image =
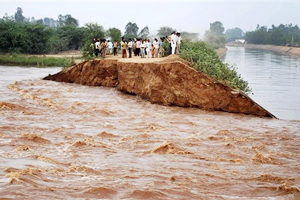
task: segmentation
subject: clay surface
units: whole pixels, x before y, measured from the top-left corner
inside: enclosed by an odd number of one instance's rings
[[[111,59],[88,61],[83,62],[56,74],[45,77],[44,80],[51,80],[61,82],[66,82],[92,86],[102,86],[117,87],[117,89],[126,93],[135,94],[154,103],[162,104],[168,106],[175,105],[185,107],[196,107],[207,110],[224,111],[228,112],[250,114],[265,117],[275,117],[259,105],[246,95],[238,91],[216,81],[207,75],[196,70],[189,65],[189,63],[181,59],[177,56],[170,56],[162,59],[140,59],[140,61],[135,59]]]

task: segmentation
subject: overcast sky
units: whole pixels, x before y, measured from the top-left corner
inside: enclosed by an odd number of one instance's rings
[[[209,24],[218,21],[222,22],[225,29],[240,27],[244,32],[254,30],[258,24],[270,28],[273,23],[276,27],[281,24],[291,24],[300,26],[300,0],[288,1],[253,1],[215,0],[209,1],[205,0],[191,1],[145,1],[143,0],[137,1],[68,1],[6,1],[0,0],[0,17],[2,18],[6,13],[10,16],[15,14],[17,7],[22,7],[24,17],[33,17],[36,19],[47,17],[57,19],[59,14],[65,15],[69,14],[78,19],[81,26],[89,22],[96,22],[104,27],[106,30],[113,27],[120,29],[124,33],[127,22],[137,23],[140,31],[143,27],[148,26],[151,33],[155,34],[158,29],[163,26],[168,26],[174,28],[179,31],[183,31],[199,33],[201,38],[205,31],[209,29]]]

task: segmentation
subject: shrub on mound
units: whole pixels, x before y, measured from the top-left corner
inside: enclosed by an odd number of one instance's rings
[[[237,72],[235,67],[221,61],[216,53],[213,48],[206,43],[202,41],[193,42],[186,40],[181,43],[181,50],[180,57],[190,62],[193,67],[198,70],[202,72],[207,74],[216,80],[233,88],[238,89],[246,94],[251,93],[251,88],[249,88],[247,81],[243,80],[241,76]]]

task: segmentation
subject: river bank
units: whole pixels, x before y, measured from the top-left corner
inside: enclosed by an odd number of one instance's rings
[[[0,65],[16,66],[45,67],[68,67],[73,65],[76,64],[76,59],[73,57],[58,56],[44,55],[33,55],[15,54],[9,55],[11,54],[2,54],[4,55],[0,55]]]
[[[215,50],[215,51],[220,58],[224,56],[226,54],[227,50],[227,48],[225,47],[223,48],[219,48]]]
[[[246,48],[258,49],[265,50],[269,50],[274,51],[280,53],[287,54],[293,56],[299,57],[300,59],[300,48],[296,47],[281,46],[269,45],[265,45],[247,44],[243,44],[231,43],[227,43],[226,46],[234,46],[238,47],[238,46]]]
[[[79,50],[69,50],[71,51],[66,51],[60,52],[56,54],[0,54],[0,65],[17,66],[21,66],[40,67],[68,67],[79,63],[85,61],[82,57],[82,52]]]

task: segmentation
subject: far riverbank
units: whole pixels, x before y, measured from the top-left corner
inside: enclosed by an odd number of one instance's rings
[[[293,56],[300,57],[300,48],[296,47],[281,46],[269,45],[265,45],[247,44],[241,44],[229,43],[225,45],[228,46],[242,46],[242,47],[255,49],[268,50],[275,51],[280,53],[287,54]]]

